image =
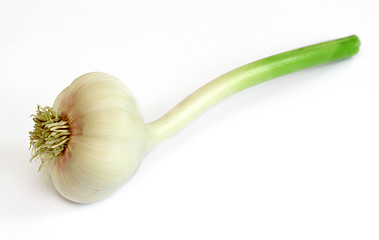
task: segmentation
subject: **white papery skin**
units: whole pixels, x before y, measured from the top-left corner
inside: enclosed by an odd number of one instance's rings
[[[146,150],[146,141],[145,126],[142,120],[134,99],[130,92],[120,80],[108,74],[95,72],[83,75],[78,78],[59,95],[55,101],[53,109],[67,118],[70,126],[71,134],[69,144],[62,156],[46,163],[47,168],[55,187],[60,194],[71,201],[82,203],[89,203],[98,201],[108,197],[126,182],[135,172]]]

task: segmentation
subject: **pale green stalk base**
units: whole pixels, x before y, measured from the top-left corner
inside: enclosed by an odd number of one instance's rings
[[[233,94],[247,88],[274,78],[313,66],[334,61],[352,56],[359,51],[360,42],[357,36],[353,35],[348,37],[321,43],[278,54],[243,66],[225,74],[205,85],[190,95],[162,117],[146,126],[149,138],[148,149],[151,149],[162,141],[172,136],[193,120],[212,106]]]

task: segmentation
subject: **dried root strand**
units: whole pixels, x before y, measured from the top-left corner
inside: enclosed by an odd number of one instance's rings
[[[32,151],[32,155],[30,161],[38,158],[42,161],[40,167],[39,172],[46,162],[51,161],[55,159],[62,154],[68,146],[71,134],[70,127],[67,120],[60,114],[55,111],[50,107],[46,107],[42,108],[38,104],[36,114],[32,115],[34,123],[34,130],[29,132],[30,136],[30,148]]]

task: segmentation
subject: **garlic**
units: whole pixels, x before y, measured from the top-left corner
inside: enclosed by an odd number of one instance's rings
[[[189,96],[158,120],[148,124],[144,123],[138,109],[136,102],[130,92],[121,81],[109,74],[97,72],[85,74],[76,79],[65,89],[61,92],[55,101],[53,107],[38,108],[34,118],[34,130],[30,132],[30,142],[32,150],[32,159],[41,158],[41,167],[45,167],[50,176],[55,187],[60,194],[71,201],[82,203],[96,202],[108,197],[123,185],[135,172],[144,155],[159,143],[173,135],[198,116],[217,103],[235,93],[256,84],[305,68],[349,57],[358,52],[360,43],[358,37],[354,36],[344,38],[313,45],[272,56],[246,65],[236,69],[210,82]]]
[[[111,75],[103,73],[89,73],[78,78],[58,96],[51,110],[61,118],[58,122],[65,124],[64,129],[70,128],[70,142],[61,141],[67,146],[58,154],[54,152],[53,156],[46,154],[40,154],[43,163],[52,177],[52,182],[60,194],[73,201],[83,203],[99,201],[111,194],[121,186],[125,181],[131,177],[137,168],[141,158],[144,154],[146,138],[145,129],[134,99],[123,83]],[[52,157],[57,159],[45,160]]]

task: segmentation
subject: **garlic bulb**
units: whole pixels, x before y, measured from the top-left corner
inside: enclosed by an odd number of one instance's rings
[[[71,201],[82,203],[89,203],[101,200],[109,196],[124,184],[135,172],[143,156],[157,144],[173,135],[198,116],[217,103],[235,93],[256,84],[305,68],[349,57],[358,52],[360,43],[356,35],[313,45],[272,56],[246,65],[236,69],[210,82],[189,96],[158,120],[148,124],[144,123],[138,109],[136,102],[130,92],[122,82],[109,74],[97,72],[89,73],[81,76],[72,82],[67,88],[62,91],[55,101],[53,107],[38,108],[37,112],[34,116],[34,130],[30,132],[30,137],[32,152],[32,159],[39,158],[49,174],[55,187],[60,194]]]
[[[53,161],[46,161],[45,164],[52,178],[52,182],[60,194],[73,201],[82,203],[98,201],[108,196],[116,190],[128,179],[133,175],[144,153],[146,139],[144,127],[134,99],[130,92],[121,81],[108,74],[102,73],[89,73],[78,78],[57,97],[52,110],[65,118],[70,130],[70,141],[66,143],[66,149]]]

